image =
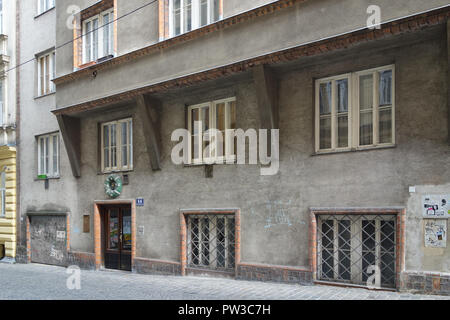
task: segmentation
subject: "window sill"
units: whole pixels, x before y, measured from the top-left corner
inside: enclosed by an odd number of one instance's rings
[[[93,61],[89,62],[79,65],[76,69],[78,70],[86,68],[97,64],[97,61]]]
[[[231,158],[228,162],[226,161],[217,162],[209,163],[201,162],[197,163],[193,163],[183,164],[184,167],[195,167],[213,165],[233,165],[237,163],[237,161],[234,157],[232,160]]]
[[[57,92],[56,91],[52,91],[52,92],[37,96],[34,97],[35,100],[49,96],[53,95]]]
[[[312,154],[312,156],[328,155],[333,154],[349,153],[353,152],[368,151],[378,150],[391,149],[395,148],[398,146],[395,144],[391,144],[387,145],[368,146],[353,148],[342,149],[340,150],[318,151]]]
[[[75,72],[79,70],[83,69],[100,64],[101,64],[110,60],[116,57],[116,54],[111,54],[106,56],[96,59],[98,60],[88,62],[80,65],[79,66],[74,68],[74,70]]]
[[[55,9],[55,7],[54,7],[47,9],[47,10],[40,13],[35,16],[34,19],[36,19],[49,12]]]
[[[47,177],[47,179],[34,178],[34,181],[38,181],[53,180],[58,180],[62,177],[58,176],[54,176],[56,177]]]
[[[132,168],[130,169],[119,170],[109,171],[100,171],[96,174],[98,175],[102,175],[119,174],[127,174],[134,171],[134,169]]]

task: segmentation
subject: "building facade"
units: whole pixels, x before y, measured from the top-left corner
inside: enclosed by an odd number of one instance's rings
[[[35,81],[28,84],[29,105],[21,105],[21,138],[20,175],[21,251],[23,260],[96,269],[109,268],[144,273],[226,276],[242,279],[375,286],[383,288],[449,294],[450,252],[446,225],[450,216],[449,81],[449,26],[450,8],[445,0],[421,2],[379,0],[375,6],[367,0],[323,1],[288,0],[272,1],[201,0],[59,1],[53,11],[22,24],[37,36],[39,19],[55,20],[40,36],[55,35],[44,47],[29,49],[28,55],[36,54]],[[48,85],[55,93],[35,100],[31,91],[46,88],[39,84],[48,65],[55,79]],[[48,63],[40,63],[41,55],[48,56]],[[268,129],[270,143],[263,143]]]
[[[16,106],[17,96],[16,85],[17,73],[15,67],[17,64],[17,23],[16,18],[17,14],[16,5],[16,1],[0,0],[0,262],[5,262],[10,263],[15,261],[16,245],[16,240],[17,236],[16,229],[17,224],[16,221]]]

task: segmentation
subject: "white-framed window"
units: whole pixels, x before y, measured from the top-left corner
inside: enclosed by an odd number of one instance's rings
[[[203,164],[207,160],[213,162],[221,163],[235,160],[236,156],[236,146],[234,134],[231,133],[236,127],[236,97],[223,99],[196,105],[188,106],[188,130],[191,134],[191,138],[189,142],[189,158],[191,164]],[[216,136],[209,137],[211,133],[210,129],[216,129]]]
[[[169,24],[170,36],[176,36],[215,22],[220,19],[220,0],[169,0]]]
[[[37,0],[38,4],[38,14],[44,13],[45,12],[51,9],[55,6],[55,0]]]
[[[56,70],[55,65],[55,51],[53,51],[48,53],[38,56],[37,60],[38,62],[38,96],[46,95],[55,91],[55,86],[52,80],[55,78]]]
[[[316,96],[315,117],[316,122],[315,143],[316,152],[340,151],[394,145],[395,139],[395,65],[383,67],[316,80],[315,92]]]
[[[6,85],[6,78],[0,78],[0,125],[4,125],[6,122],[7,117],[6,106],[6,102],[5,98],[6,96],[6,92],[7,92],[5,87]]]
[[[0,174],[0,199],[1,203],[0,210],[0,216],[3,216],[3,218],[6,214],[6,175],[5,168]]]
[[[132,119],[130,118],[104,123],[101,126],[101,155],[102,171],[105,172],[132,170],[133,168],[133,136]]]
[[[59,141],[59,133],[53,133],[51,134],[43,135],[38,137],[38,175],[45,175],[50,178],[59,177],[59,156],[60,152]]]
[[[96,61],[100,58],[105,57],[110,55],[114,55],[114,9],[112,8],[83,21],[82,25],[83,43],[83,63],[87,63],[92,61]]]
[[[2,1],[4,0],[0,0],[0,34],[3,34],[3,6]]]

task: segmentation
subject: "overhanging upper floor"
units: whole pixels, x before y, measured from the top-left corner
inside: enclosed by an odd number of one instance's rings
[[[301,61],[311,57],[339,50],[352,48],[362,44],[369,44],[380,45],[380,41],[395,42],[399,41],[395,36],[407,34],[441,24],[445,25],[450,16],[450,6],[445,6],[441,8],[383,23],[379,29],[361,28],[351,32],[324,38],[318,41],[292,46],[285,49],[259,54],[261,51],[254,49],[254,54],[249,58],[223,64],[216,65],[218,60],[207,57],[206,52],[213,52],[223,56],[230,54],[231,59],[234,55],[226,47],[231,47],[237,51],[242,50],[236,46],[228,46],[224,32],[219,36],[200,42],[194,41],[142,57],[130,57],[128,62],[103,69],[92,69],[89,75],[57,85],[57,109],[52,112],[56,115],[71,115],[109,105],[113,105],[128,100],[132,100],[143,94],[153,94],[171,89],[189,86],[211,80],[218,79],[252,70],[255,66],[262,65],[282,66],[293,61]],[[297,9],[285,10],[280,16],[275,15],[268,19],[277,19],[295,21],[291,15],[295,13]],[[231,32],[228,36],[243,40],[247,31]],[[216,51],[208,50],[201,52],[204,48],[206,42],[210,42],[206,46],[220,45]],[[183,57],[189,56],[189,52],[193,52],[187,62]],[[194,72],[191,68],[193,64],[198,66]],[[285,31],[290,29],[288,25],[284,25]]]

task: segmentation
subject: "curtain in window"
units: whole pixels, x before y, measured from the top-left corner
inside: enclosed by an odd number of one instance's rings
[[[373,144],[373,75],[372,74],[368,75],[360,76],[360,88],[359,92],[360,100],[360,145],[369,145]]]
[[[392,103],[392,72],[393,71],[390,70],[386,71],[380,72],[380,90],[379,94],[380,106],[389,105],[393,104]]]
[[[337,93],[337,109],[338,141],[338,148],[348,147],[348,98],[349,100],[348,93],[348,79],[344,79],[336,81]]]
[[[329,82],[320,84],[319,96],[320,104],[320,133],[319,137],[320,141],[320,149],[327,149],[331,148],[331,115],[332,89],[331,82]]]
[[[379,73],[379,80],[380,78],[379,87],[379,143],[392,143],[392,70],[387,70]]]
[[[184,15],[183,19],[184,25],[184,32],[187,32],[192,30],[192,0],[184,0]]]
[[[174,35],[179,35],[181,32],[181,0],[174,0],[173,3],[173,14],[174,24],[173,22],[174,28]]]
[[[58,152],[59,140],[57,135],[53,136],[52,146],[53,148],[53,155],[52,172],[55,177],[56,176],[58,175]]]

